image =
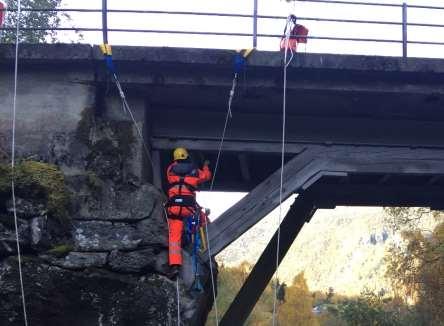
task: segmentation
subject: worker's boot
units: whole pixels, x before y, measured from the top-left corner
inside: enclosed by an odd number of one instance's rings
[[[175,280],[179,275],[181,267],[180,265],[171,265],[168,272],[167,273],[167,277],[171,279],[171,280]]]

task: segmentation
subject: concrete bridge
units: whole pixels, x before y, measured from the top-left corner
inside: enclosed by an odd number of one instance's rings
[[[333,208],[338,205],[397,206],[420,206],[443,209],[444,196],[444,61],[426,59],[308,54],[297,54],[288,71],[288,107],[286,159],[283,193],[284,199],[295,193],[300,194],[282,223],[280,254],[281,260],[305,222],[309,220],[317,208]],[[134,161],[134,171],[161,188],[163,181],[163,172],[170,159],[170,150],[178,146],[184,146],[194,151],[196,159],[210,158],[214,163],[223,126],[228,94],[232,79],[233,51],[169,48],[113,47],[114,59],[123,85],[149,148],[155,166],[150,167],[140,145],[140,151]],[[221,191],[249,191],[248,195],[211,224],[209,231],[213,254],[217,254],[279,205],[280,145],[282,114],[282,54],[273,52],[256,52],[251,57],[239,84],[215,189]],[[43,159],[52,136],[75,131],[85,108],[90,107],[109,119],[129,119],[122,110],[113,85],[108,80],[99,48],[83,45],[23,45],[20,52],[20,62],[17,141],[19,153],[27,155],[24,144],[32,144]],[[243,323],[275,271],[276,234],[267,247],[223,320],[222,325]],[[1,45],[0,50],[0,134],[6,145],[9,136],[12,78],[13,46]]]

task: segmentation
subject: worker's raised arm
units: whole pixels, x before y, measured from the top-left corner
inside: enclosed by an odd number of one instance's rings
[[[198,169],[199,173],[198,179],[199,177],[199,183],[203,183],[211,180],[212,176],[212,174],[209,168],[209,161],[205,161],[202,169]]]

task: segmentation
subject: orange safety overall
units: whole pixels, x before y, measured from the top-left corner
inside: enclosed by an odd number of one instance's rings
[[[196,201],[196,191],[198,186],[203,183],[210,180],[212,176],[211,172],[206,164],[202,169],[196,168],[191,162],[179,160],[174,162],[167,168],[167,179],[169,187],[168,192],[168,199],[167,208],[169,228],[169,265],[182,265],[182,236],[184,225],[183,220],[195,214],[198,207]]]

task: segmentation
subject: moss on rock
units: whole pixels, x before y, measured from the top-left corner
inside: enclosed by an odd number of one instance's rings
[[[65,256],[74,249],[72,245],[68,244],[63,244],[55,246],[46,252],[48,254],[58,257],[63,257]]]
[[[24,161],[15,166],[15,181],[16,193],[19,197],[41,201],[45,203],[48,210],[48,214],[63,221],[68,217],[68,212],[69,196],[65,186],[64,174],[55,166],[50,164],[33,161]],[[0,165],[0,198],[6,198],[10,197],[12,172],[11,167],[6,165]]]

